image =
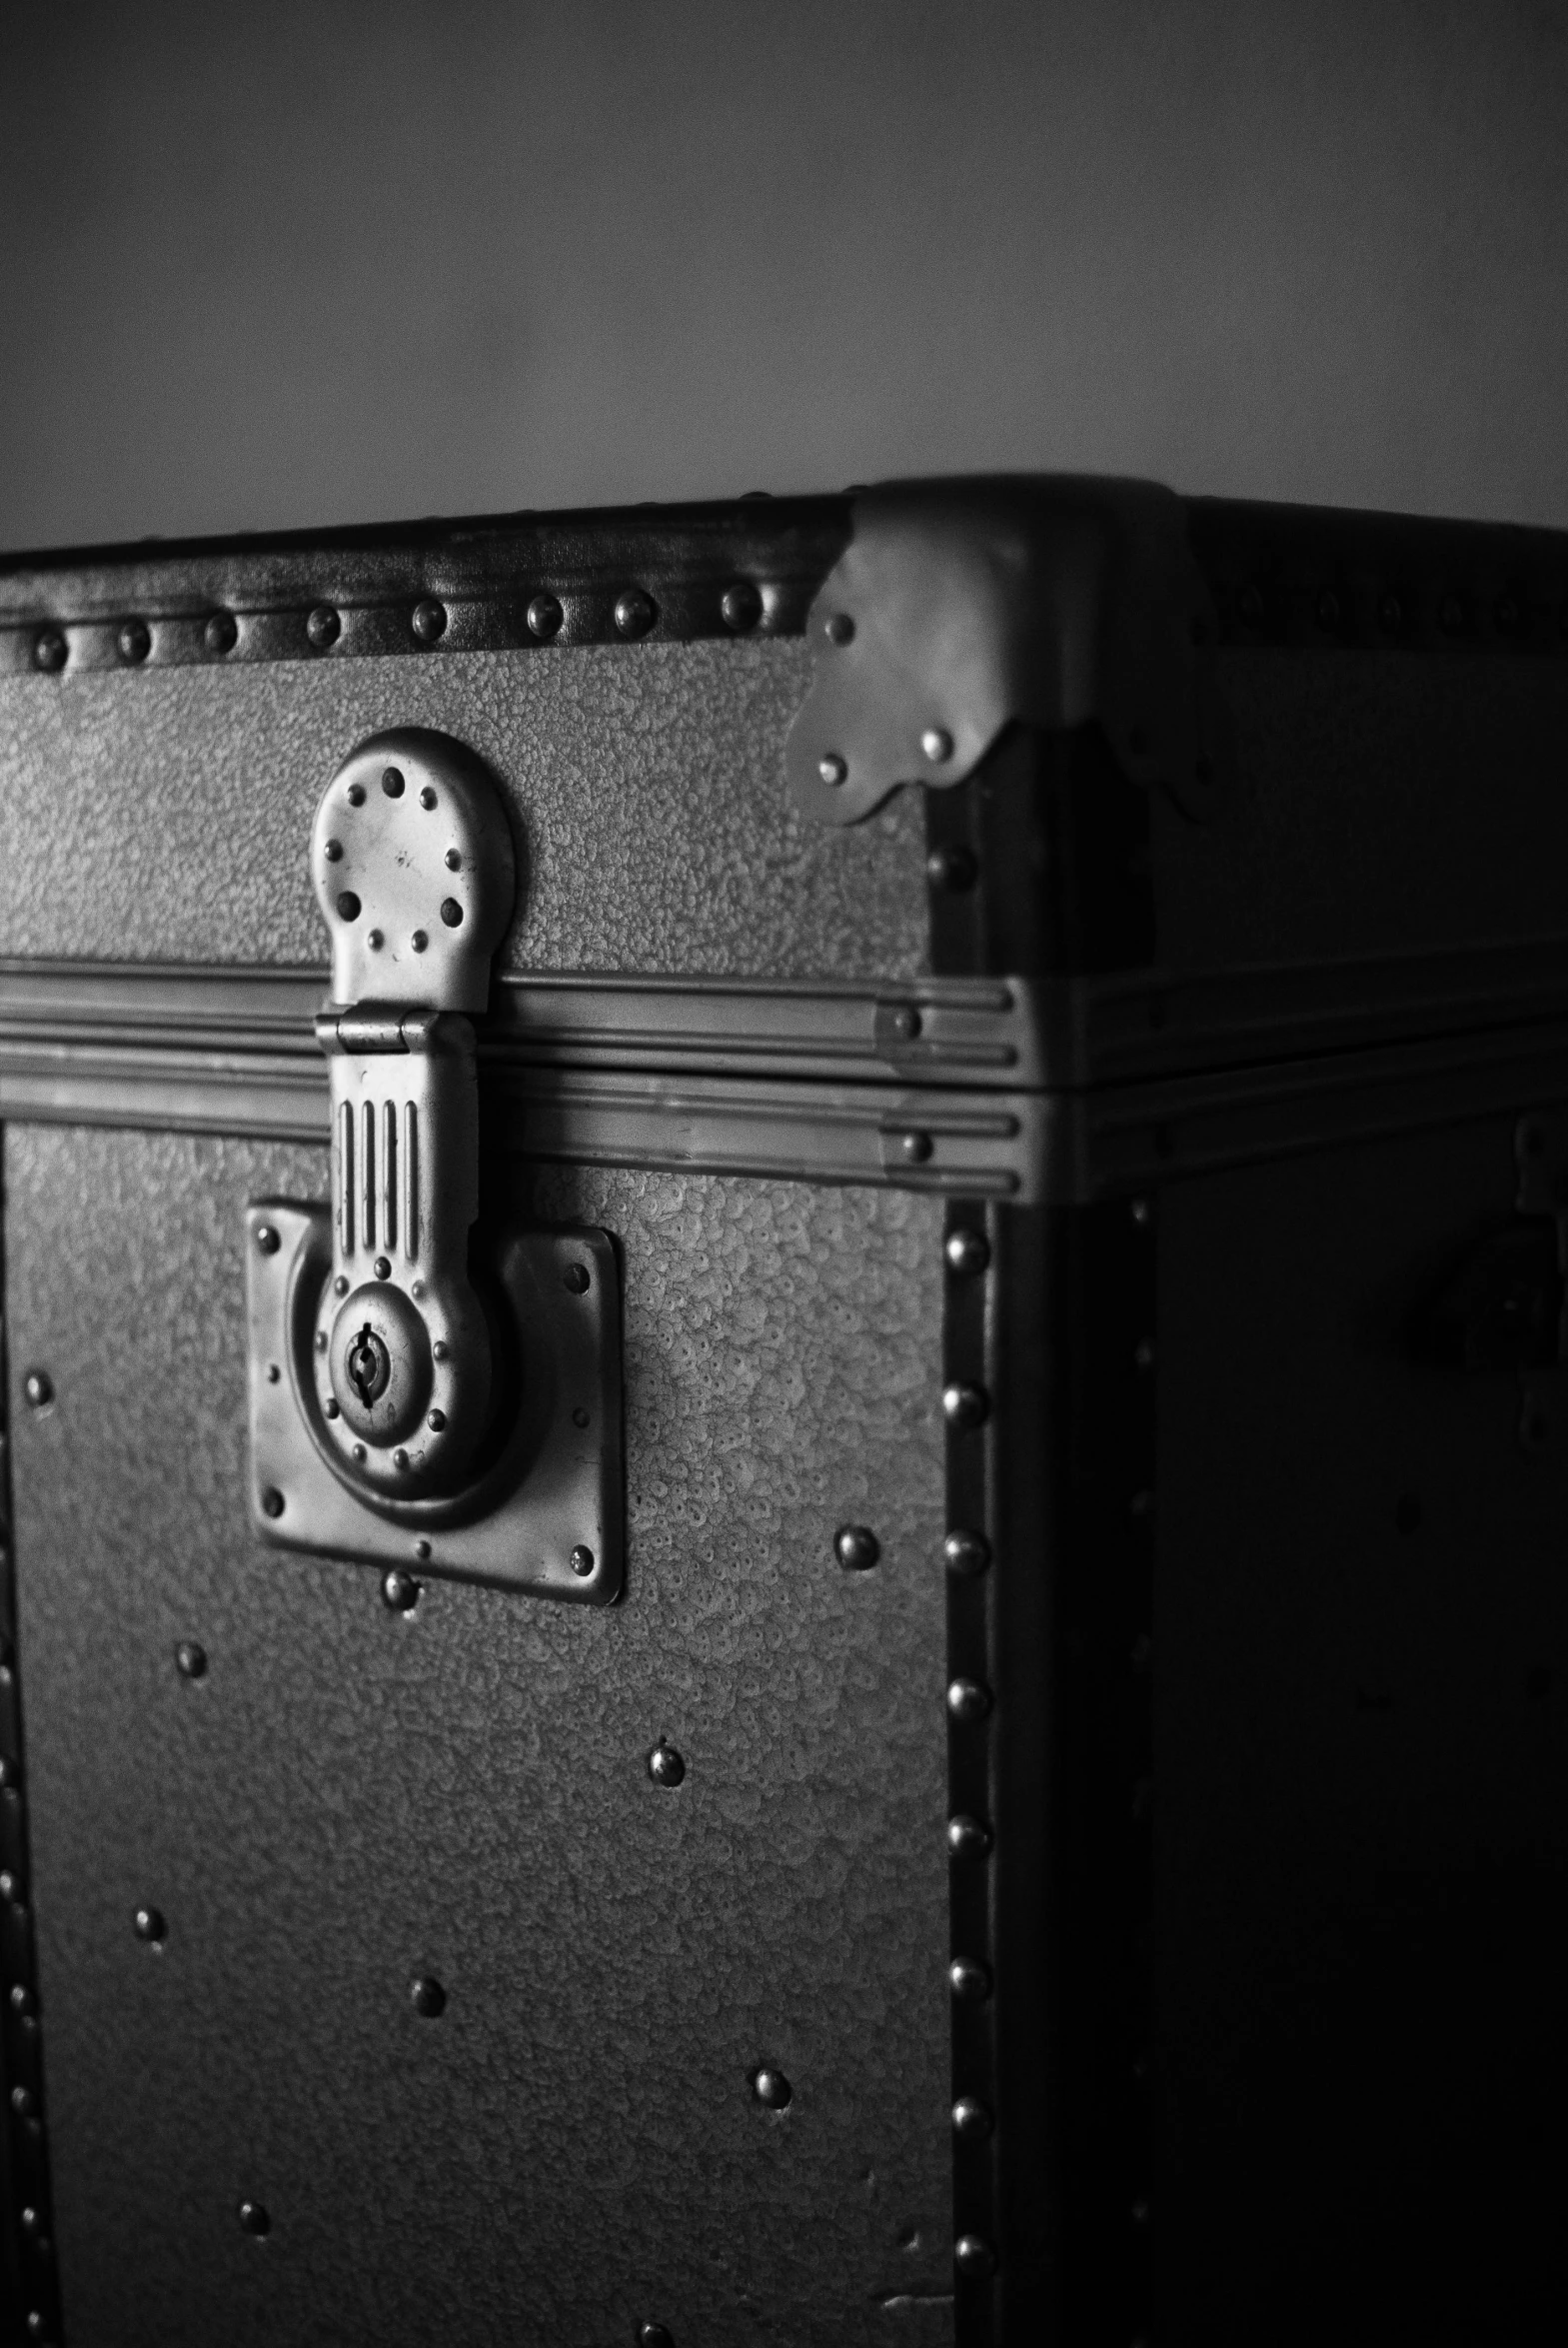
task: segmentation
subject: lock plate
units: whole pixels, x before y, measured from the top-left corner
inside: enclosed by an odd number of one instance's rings
[[[333,1270],[332,1215],[327,1205],[264,1199],[247,1207],[252,1529],[268,1545],[402,1566],[420,1574],[479,1581],[590,1604],[612,1603],[622,1589],[624,1564],[619,1272],[613,1242],[603,1230],[563,1227],[507,1231],[492,1248],[491,1305],[503,1349],[515,1355],[516,1398],[494,1456],[480,1458],[466,1487],[447,1495],[400,1498],[351,1484],[325,1420],[315,1338],[320,1295]]]

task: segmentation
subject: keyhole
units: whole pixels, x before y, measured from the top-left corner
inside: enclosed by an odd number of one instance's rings
[[[347,1373],[363,1406],[368,1409],[385,1390],[390,1376],[390,1359],[385,1344],[367,1321],[349,1347],[345,1359]]]

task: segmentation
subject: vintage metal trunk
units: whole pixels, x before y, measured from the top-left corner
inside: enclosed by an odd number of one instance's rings
[[[8,1488],[0,1732],[6,2284],[18,2336],[100,2348],[138,2343],[988,2344],[1519,2337],[1558,2264],[1563,2156],[1568,1192],[1568,541],[1542,533],[1182,500],[1138,484],[1041,479],[37,558],[0,574],[0,1040]]]

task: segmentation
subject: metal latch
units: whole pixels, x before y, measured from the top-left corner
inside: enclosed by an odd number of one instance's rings
[[[508,821],[489,773],[464,747],[439,734],[403,729],[363,742],[334,777],[316,812],[312,875],[333,944],[333,994],[314,1024],[331,1071],[332,1208],[262,1200],[249,1208],[254,1523],[271,1542],[383,1559],[605,1602],[619,1592],[619,1289],[614,1245],[602,1231],[474,1231],[479,1209],[479,1111],[472,1018],[487,1008],[492,957],[513,911],[516,872]]]

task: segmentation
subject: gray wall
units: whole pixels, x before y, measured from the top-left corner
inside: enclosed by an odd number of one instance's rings
[[[1363,503],[1567,524],[1568,9],[1513,0],[550,0],[550,5],[368,4],[42,7],[0,0],[0,545],[799,488],[943,468],[1054,467],[1140,471],[1197,491]]]

